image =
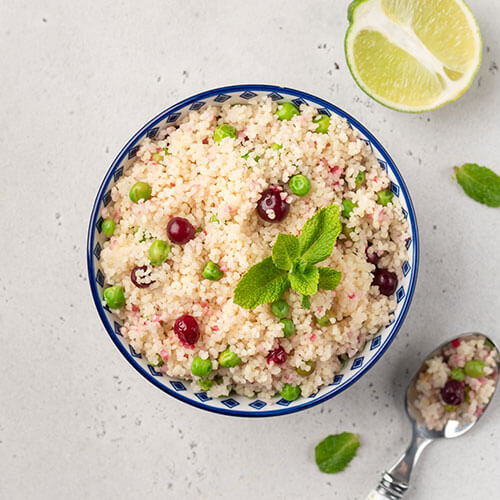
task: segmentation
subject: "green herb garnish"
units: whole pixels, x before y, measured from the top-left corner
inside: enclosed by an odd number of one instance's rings
[[[315,456],[316,462],[320,470],[325,473],[335,473],[343,471],[356,454],[357,450],[360,445],[359,436],[355,434],[345,432],[337,435],[330,435],[318,444],[315,448]]]
[[[217,217],[217,214],[215,214],[211,216],[210,221],[211,222],[216,223],[220,223],[220,222]]]
[[[150,366],[156,367],[160,367],[164,365],[164,361],[161,356],[160,354],[156,353],[157,358],[157,362],[156,364],[152,363],[148,363],[150,364]]]
[[[490,351],[495,349],[495,347],[493,343],[488,339],[486,339],[484,343],[485,343],[485,345]]]
[[[272,256],[265,259],[252,267],[245,273],[236,287],[233,300],[237,304],[247,309],[253,309],[261,304],[278,300],[286,290],[291,287],[302,295],[302,306],[306,309],[310,308],[310,296],[314,295],[319,289],[332,290],[338,286],[341,276],[341,272],[325,267],[318,267],[314,265],[329,257],[333,250],[334,245],[341,229],[341,224],[339,218],[339,208],[335,205],[330,205],[322,209],[307,221],[298,237],[287,234],[279,234],[272,250]]]
[[[467,195],[476,201],[492,207],[500,207],[500,176],[488,168],[477,164],[467,163],[459,168],[455,167],[454,171],[457,181],[461,186]]]

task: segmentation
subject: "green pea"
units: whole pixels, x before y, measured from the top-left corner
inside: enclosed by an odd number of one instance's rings
[[[379,191],[377,194],[377,203],[383,206],[387,206],[392,200],[394,195],[390,189],[386,189]]]
[[[208,261],[205,265],[203,270],[202,272],[202,276],[206,279],[213,281],[217,281],[222,278],[223,274],[218,265],[212,261]]]
[[[271,304],[271,312],[277,317],[281,319],[286,317],[288,315],[289,311],[289,307],[286,301],[282,299],[279,299]]]
[[[283,327],[284,337],[287,338],[291,337],[294,333],[295,331],[295,327],[293,321],[287,318],[285,318],[280,320],[280,323],[284,324],[283,325]]]
[[[115,285],[108,288],[104,290],[104,296],[106,303],[110,309],[119,309],[125,305],[125,299],[123,289],[120,285]]]
[[[151,265],[155,266],[159,266],[163,264],[167,259],[171,249],[170,245],[166,241],[160,240],[155,240],[151,245],[149,249],[148,254]]]
[[[226,348],[226,350],[222,352],[219,356],[218,361],[220,365],[221,366],[225,368],[232,368],[240,364],[241,360],[237,354],[229,350],[229,348]]]
[[[350,216],[354,208],[358,206],[356,203],[351,200],[347,199],[346,199],[342,201],[342,203],[343,209],[341,213],[343,217],[348,218],[346,219],[350,218]]]
[[[445,411],[450,412],[452,412],[456,410],[457,408],[457,406],[453,406],[453,405],[446,404],[445,407]]]
[[[228,137],[232,138],[236,138],[238,134],[236,128],[228,124],[223,124],[221,125],[220,125],[215,128],[213,137],[215,142],[220,143],[224,138]]]
[[[276,150],[277,151],[282,149],[284,147],[280,144],[274,143],[271,145],[271,149],[274,150]]]
[[[300,394],[301,394],[301,390],[299,386],[294,386],[290,384],[285,384],[281,392],[281,397],[286,400],[292,402],[290,401],[294,401],[299,398]]]
[[[458,381],[462,381],[465,380],[466,375],[464,369],[460,368],[455,368],[451,370],[451,374],[450,375],[451,379]]]
[[[353,227],[349,227],[344,224],[342,224],[342,232],[350,242],[352,239],[351,235],[355,230],[355,228]]]
[[[305,176],[301,174],[298,174],[291,177],[289,181],[289,186],[291,191],[298,196],[303,196],[307,195],[310,191],[311,187],[311,183],[309,179]]]
[[[197,356],[193,360],[191,366],[191,371],[194,376],[205,377],[209,375],[212,370],[212,363],[210,359],[205,360]]]
[[[355,179],[355,182],[356,188],[360,187],[365,181],[366,175],[364,171],[360,171],[357,175]]]
[[[277,107],[276,113],[278,120],[283,121],[287,121],[293,118],[293,116],[300,114],[299,109],[293,104],[289,102],[284,102]]]
[[[144,182],[136,182],[131,188],[129,193],[129,197],[132,202],[137,203],[141,200],[149,200],[151,196],[152,189],[150,185]]]
[[[325,134],[329,132],[328,131],[330,123],[330,118],[328,115],[324,114],[319,114],[313,119],[313,123],[319,124],[318,125],[315,131],[317,133],[321,133]]]
[[[107,219],[102,222],[101,229],[104,234],[109,235],[113,235],[115,228],[115,222],[111,219]]]
[[[316,365],[314,361],[306,361],[305,363],[309,368],[308,370],[298,367],[296,368],[296,372],[301,376],[307,376],[313,373],[315,369]]]
[[[197,382],[200,387],[200,388],[202,391],[206,391],[210,389],[213,385],[214,384],[214,380],[205,378],[202,378],[197,381]]]
[[[465,367],[465,371],[466,375],[473,378],[477,378],[483,376],[484,372],[485,364],[483,361],[479,360],[471,360],[466,362]]]

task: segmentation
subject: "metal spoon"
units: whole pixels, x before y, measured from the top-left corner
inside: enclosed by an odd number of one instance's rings
[[[476,424],[482,414],[473,421],[463,422],[449,419],[442,431],[428,430],[424,425],[419,411],[414,405],[417,394],[415,385],[422,371],[426,369],[426,363],[424,362],[411,381],[406,394],[405,403],[406,412],[412,423],[412,440],[406,451],[393,467],[383,474],[382,478],[376,489],[371,491],[366,500],[398,500],[402,498],[409,486],[411,472],[426,447],[434,441],[440,438],[453,438],[463,435]],[[491,339],[481,333],[463,334],[444,343],[427,356],[426,361],[436,355],[454,339],[468,340],[474,337],[482,337],[490,342],[499,353],[499,349]],[[494,392],[484,409],[490,405]],[[497,375],[495,390],[498,383]]]

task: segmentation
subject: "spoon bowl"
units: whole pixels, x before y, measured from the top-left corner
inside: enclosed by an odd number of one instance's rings
[[[445,342],[429,354],[410,382],[406,393],[405,404],[406,413],[420,434],[434,440],[440,438],[453,438],[461,436],[471,429],[477,422],[493,399],[494,393],[491,396],[482,413],[475,420],[461,421],[450,419],[442,430],[432,430],[425,427],[420,411],[414,404],[417,396],[416,383],[423,371],[426,369],[428,360],[441,353],[454,340],[467,341],[482,337],[492,345],[500,355],[500,350],[493,340],[481,333],[467,333],[459,336]],[[495,392],[498,385],[498,377],[495,386]]]
[[[430,429],[426,427],[421,413],[415,404],[418,395],[416,386],[420,376],[427,368],[427,361],[439,354],[455,340],[466,341],[482,337],[497,351],[497,373],[499,366],[500,350],[493,340],[481,333],[468,333],[454,338],[442,344],[428,355],[410,382],[406,393],[405,402],[406,412],[412,424],[412,440],[407,450],[392,468],[385,472],[379,485],[368,495],[368,500],[384,499],[397,500],[403,497],[408,488],[412,470],[426,447],[435,440],[443,438],[448,439],[461,436],[470,430],[479,420],[491,403],[498,384],[498,376],[496,377],[494,390],[480,414],[473,419],[465,420],[449,419],[441,430]]]

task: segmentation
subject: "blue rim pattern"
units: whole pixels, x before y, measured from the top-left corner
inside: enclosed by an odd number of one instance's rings
[[[112,163],[100,187],[93,206],[89,224],[87,244],[87,263],[91,292],[99,315],[110,337],[127,361],[143,376],[161,390],[181,401],[205,410],[226,415],[246,417],[260,417],[284,415],[309,408],[329,399],[345,390],[367,372],[380,358],[395,338],[406,316],[413,297],[419,267],[419,242],[417,222],[412,202],[406,184],[392,159],[379,142],[366,128],[346,112],[324,100],[298,90],[270,85],[258,85],[250,84],[224,87],[206,91],[186,99],[160,113],[138,131],[127,143]],[[329,114],[334,113],[347,120],[350,126],[358,130],[363,138],[384,160],[379,159],[380,164],[396,180],[392,182],[391,188],[395,195],[402,198],[403,211],[409,222],[411,237],[407,242],[407,249],[412,248],[411,265],[408,261],[403,264],[403,275],[409,278],[407,291],[401,286],[396,293],[398,304],[404,301],[398,315],[386,328],[392,328],[383,342],[380,333],[367,344],[364,349],[341,373],[336,375],[327,392],[315,397],[319,392],[307,398],[301,398],[292,405],[287,401],[280,399],[270,404],[257,399],[249,401],[247,405],[252,410],[234,409],[241,405],[238,401],[230,397],[218,400],[222,406],[209,406],[213,400],[205,392],[193,393],[193,398],[183,395],[189,392],[183,382],[169,379],[168,384],[160,381],[161,374],[149,366],[143,366],[138,362],[143,357],[134,351],[131,345],[126,346],[122,343],[119,323],[109,318],[111,312],[107,307],[103,307],[97,284],[102,288],[104,284],[104,276],[99,268],[96,272],[95,260],[99,259],[101,248],[99,242],[94,247],[96,232],[100,235],[102,219],[100,215],[101,205],[106,206],[111,201],[108,187],[112,181],[116,182],[123,173],[122,163],[134,157],[138,149],[138,143],[145,137],[154,137],[158,131],[160,122],[173,123],[181,117],[181,111],[201,109],[209,101],[221,104],[234,97],[245,100],[251,99],[263,93],[275,100],[284,100],[289,99],[297,105],[313,103],[321,113]],[[369,353],[377,350],[370,359],[366,360]],[[351,371],[355,371],[355,375],[345,375]],[[269,405],[272,409],[262,410]]]

